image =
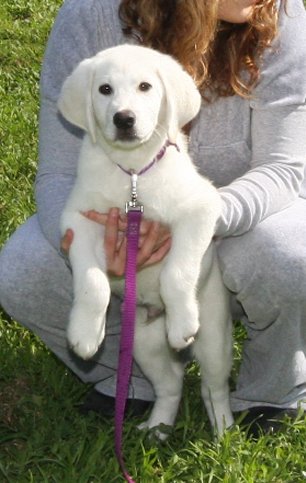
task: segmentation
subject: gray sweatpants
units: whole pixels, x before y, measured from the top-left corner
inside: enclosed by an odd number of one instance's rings
[[[243,357],[236,389],[232,394],[232,409],[236,411],[263,404],[284,407],[295,407],[306,398],[306,200],[298,199],[291,207],[271,216],[245,235],[224,239],[217,245],[224,281],[243,313],[242,318],[247,328],[248,338],[244,345]],[[114,396],[120,325],[120,314],[118,301],[114,299],[109,310],[106,338],[100,350],[90,362],[82,361],[67,348],[65,330],[72,299],[72,276],[63,259],[46,240],[42,234],[36,215],[18,229],[5,246],[0,255],[0,303],[8,314],[38,335],[55,354],[85,382],[95,383],[96,390]],[[129,396],[149,400],[154,398],[152,387],[135,364]]]

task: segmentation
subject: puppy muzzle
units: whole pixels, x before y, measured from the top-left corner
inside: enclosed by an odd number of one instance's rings
[[[132,141],[137,139],[137,135],[135,127],[136,121],[136,116],[132,111],[128,110],[122,110],[114,114],[113,118],[113,122],[116,128],[116,139],[123,141]]]

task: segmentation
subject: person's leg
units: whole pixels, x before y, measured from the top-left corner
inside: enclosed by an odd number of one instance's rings
[[[218,248],[218,252],[224,281],[229,290],[235,294],[238,301],[242,306],[246,315],[244,319],[248,336],[244,346],[242,361],[236,389],[231,397],[233,411],[240,411],[256,406],[269,406],[287,408],[306,407],[306,222],[306,201],[300,198],[290,207],[266,219],[253,230],[242,236],[223,239]]]
[[[97,391],[110,396],[115,396],[117,362],[119,347],[120,319],[120,306],[118,301],[113,298],[109,312],[105,339],[100,349],[90,361],[84,361],[76,356],[67,346],[66,337],[66,328],[72,301],[72,275],[63,258],[47,241],[42,234],[36,215],[18,229],[4,247],[0,254],[0,303],[8,314],[14,319],[28,328],[40,337],[50,349],[54,353],[85,383],[93,383]],[[129,397],[149,401],[155,399],[151,384],[143,377],[138,367],[134,365]]]

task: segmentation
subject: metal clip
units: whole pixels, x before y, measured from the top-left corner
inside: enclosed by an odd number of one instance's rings
[[[127,213],[130,211],[139,211],[143,214],[144,208],[142,204],[138,202],[137,197],[137,186],[138,176],[136,172],[135,171],[131,171],[131,200],[125,203],[125,212]]]

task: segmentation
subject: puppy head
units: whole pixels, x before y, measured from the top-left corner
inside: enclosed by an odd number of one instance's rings
[[[170,141],[175,143],[177,132],[196,115],[200,107],[201,99],[192,79],[175,60],[168,56],[148,48],[129,45],[123,45],[104,50],[94,57],[82,61],[64,82],[58,103],[59,110],[66,119],[89,133],[94,143],[100,135],[108,142],[125,148],[134,147],[150,139],[154,133],[161,135],[166,131]]]

